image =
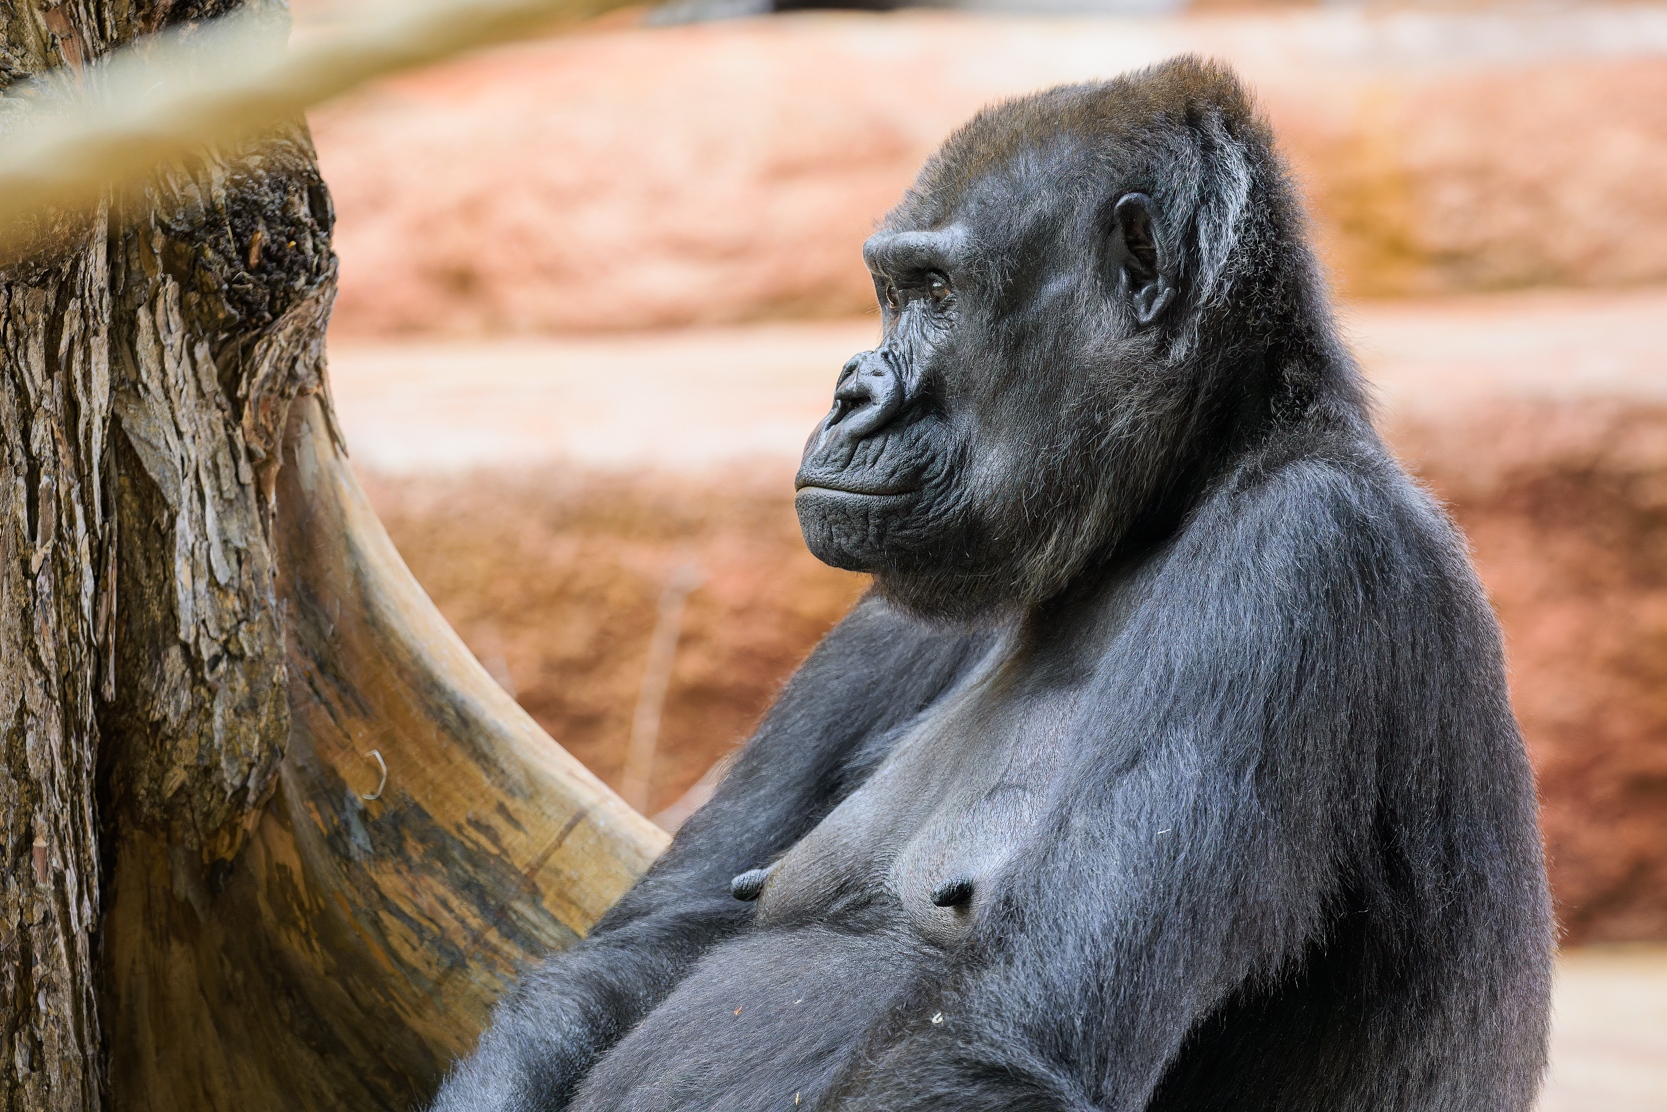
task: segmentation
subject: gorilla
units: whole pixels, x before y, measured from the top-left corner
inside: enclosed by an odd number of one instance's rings
[[[1553,931],[1530,770],[1507,697],[1500,634],[1453,525],[1391,457],[1372,427],[1365,389],[1333,322],[1292,188],[1267,127],[1229,71],[1186,57],[1112,81],[1057,88],[987,109],[951,136],[863,250],[882,308],[883,340],[847,362],[798,471],[796,505],[808,547],[830,565],[873,573],[873,587],[791,679],[711,800],[585,941],[528,973],[437,1098],[440,1112],[778,1110],[1528,1112],[1544,1066]]]

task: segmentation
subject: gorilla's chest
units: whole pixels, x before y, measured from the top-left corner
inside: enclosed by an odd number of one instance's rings
[[[760,895],[755,925],[763,930],[819,922],[850,928],[902,925],[926,941],[948,946],[961,938],[1030,845],[1059,761],[1055,714],[1036,715],[1032,700],[983,680],[971,685],[900,739],[874,774],[778,861]]]

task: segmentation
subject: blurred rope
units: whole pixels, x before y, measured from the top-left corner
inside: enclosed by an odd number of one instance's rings
[[[223,142],[290,118],[306,108],[372,80],[555,25],[569,24],[627,4],[628,0],[436,0],[395,3],[343,21],[288,45],[288,19],[245,10],[199,26],[149,37],[80,69],[60,68],[4,90],[0,115],[0,263],[8,262],[31,235],[36,217],[47,209],[93,208],[109,187],[144,177],[155,167],[205,145]]]

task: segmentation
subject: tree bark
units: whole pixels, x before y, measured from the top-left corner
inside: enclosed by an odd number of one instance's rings
[[[468,1047],[516,966],[577,939],[661,849],[664,837],[548,739],[475,663],[412,580],[355,485],[329,403],[322,339],[335,284],[330,205],[304,126],[298,123],[169,168],[94,214],[43,216],[34,257],[0,272],[0,842],[0,1110],[408,1108],[428,1093],[451,1057]],[[4,81],[60,65],[72,72],[133,36],[212,12],[186,3],[12,0],[4,9]]]

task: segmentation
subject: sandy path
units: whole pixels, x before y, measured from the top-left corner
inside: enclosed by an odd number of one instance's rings
[[[875,342],[877,324],[873,321],[770,325],[591,338],[408,344],[333,343],[329,356],[336,403],[356,461],[392,473],[420,473],[569,461],[588,467],[691,469],[748,458],[785,465],[797,458],[807,434],[828,405],[835,376],[847,357]],[[1614,394],[1667,402],[1667,289],[1494,295],[1435,302],[1364,303],[1344,311],[1345,327],[1389,418],[1499,395],[1556,398]]]
[[[696,468],[750,457],[795,461],[810,429],[830,401],[833,381],[846,357],[874,343],[877,324],[841,322],[627,335],[607,338],[364,346],[331,344],[330,371],[337,407],[355,460],[380,470],[403,473],[520,466],[561,461],[602,468]]]
[[[1629,948],[1592,948],[1566,954],[1560,965],[1556,990],[1551,1072],[1539,1112],[1662,1112],[1667,1109],[1667,947]]]

